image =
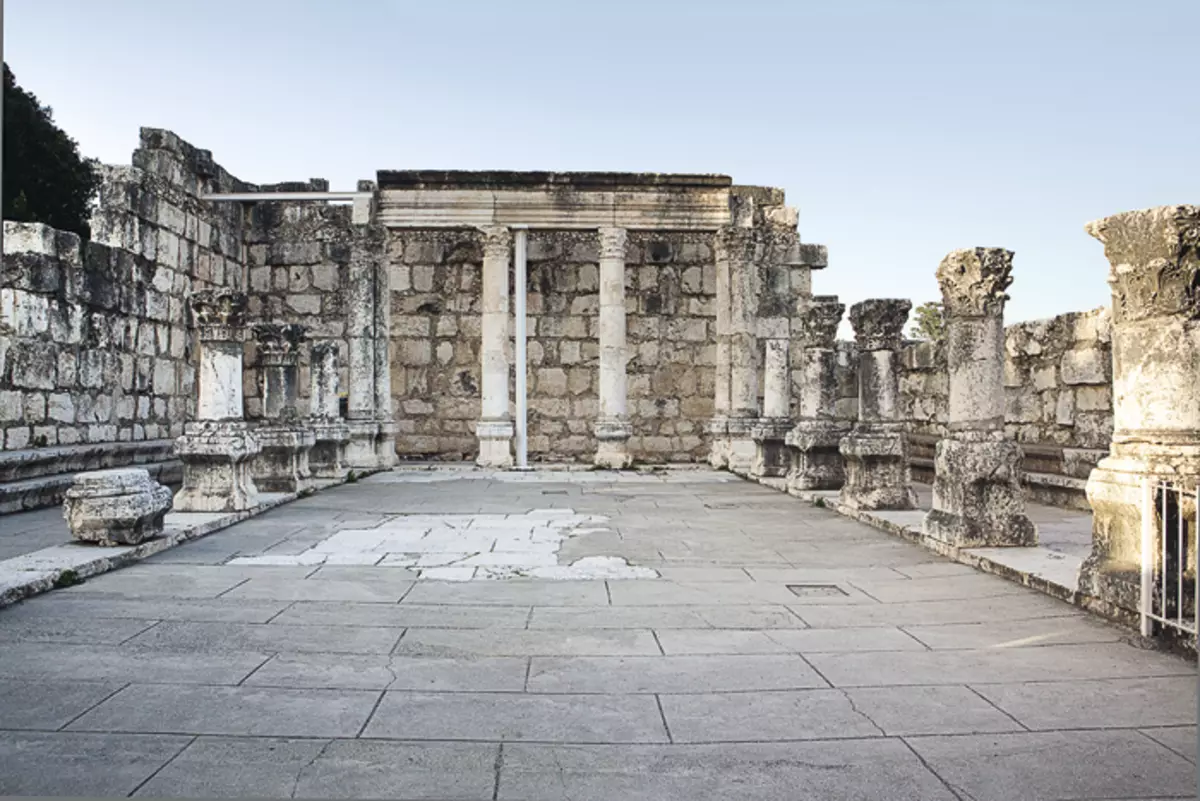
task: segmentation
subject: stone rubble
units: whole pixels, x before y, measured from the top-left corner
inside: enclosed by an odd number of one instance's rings
[[[66,495],[63,512],[73,539],[105,546],[135,545],[161,534],[165,514],[171,507],[171,490],[155,482],[144,469],[117,469],[78,473]]]

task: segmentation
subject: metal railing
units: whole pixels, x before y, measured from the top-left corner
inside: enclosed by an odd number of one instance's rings
[[[1200,577],[1196,562],[1196,546],[1197,528],[1200,521],[1200,487],[1188,489],[1160,480],[1146,479],[1143,484],[1141,527],[1141,633],[1148,637],[1153,635],[1157,624],[1195,637],[1200,627],[1200,606],[1197,602],[1200,588]]]

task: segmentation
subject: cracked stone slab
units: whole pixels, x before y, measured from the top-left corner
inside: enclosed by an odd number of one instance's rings
[[[90,734],[67,732],[0,732],[0,794],[7,796],[78,796],[125,797],[180,751],[191,740],[186,736]]]
[[[337,654],[281,654],[273,657],[243,683],[247,686],[381,690],[387,689],[432,692],[470,691],[489,692],[522,692],[525,685],[528,659],[521,657],[417,657]]]
[[[839,690],[815,689],[783,692],[747,692],[727,694],[667,695],[659,696],[673,743],[705,743],[874,737],[883,736],[882,730],[866,715],[856,709],[852,700]]]

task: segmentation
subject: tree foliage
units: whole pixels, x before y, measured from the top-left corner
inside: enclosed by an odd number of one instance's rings
[[[18,86],[6,62],[3,66],[3,184],[2,213],[5,220],[43,223],[58,229],[75,232],[85,239],[89,238],[89,206],[97,191],[99,179],[95,160],[81,157],[76,142],[54,124],[50,107],[42,105],[35,96]]]
[[[931,301],[918,306],[914,312],[915,318],[910,328],[909,336],[914,339],[939,341],[943,338],[945,330],[943,308],[941,303]]]

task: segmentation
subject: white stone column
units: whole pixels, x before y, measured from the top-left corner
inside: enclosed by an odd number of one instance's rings
[[[391,305],[392,295],[390,283],[391,272],[382,254],[386,254],[386,229],[379,228],[374,234],[378,240],[376,252],[382,257],[375,259],[374,274],[373,330],[375,335],[373,354],[373,377],[375,414],[378,425],[378,435],[375,443],[376,459],[379,468],[388,469],[397,465],[396,439],[398,428],[394,415],[390,365],[391,341]]]
[[[183,435],[176,440],[176,452],[183,464],[183,485],[174,498],[173,508],[178,511],[199,512],[241,511],[253,507],[258,502],[258,492],[251,475],[250,464],[261,448],[243,419],[243,344],[246,337],[245,316],[248,299],[245,294],[228,290],[209,290],[193,293],[188,300],[200,342],[197,420],[187,423]]]
[[[313,343],[311,351],[310,370],[310,426],[316,439],[309,456],[310,469],[315,477],[341,480],[346,475],[345,450],[349,437],[349,429],[341,418],[339,399],[338,345],[334,342]]]
[[[480,466],[507,468],[513,466],[512,440],[514,429],[509,410],[509,378],[510,368],[505,346],[509,337],[509,277],[512,236],[510,230],[502,225],[484,228],[484,256],[482,270],[481,371],[481,418],[476,428],[479,445],[477,462]]]
[[[755,456],[755,445],[751,432],[758,420],[757,345],[757,300],[758,296],[756,252],[758,244],[756,231],[751,228],[730,226],[720,229],[715,238],[717,262],[726,264],[729,294],[728,340],[729,366],[729,403],[727,423],[728,437],[726,465],[731,471],[746,474],[751,470]]]
[[[1131,211],[1089,223],[1086,231],[1102,243],[1110,265],[1109,280],[1112,298],[1112,328],[1113,433],[1110,452],[1090,474],[1085,491],[1093,513],[1093,548],[1080,573],[1080,591],[1128,612],[1138,610],[1141,564],[1142,482],[1167,482],[1190,494],[1200,482],[1200,317],[1200,259],[1196,258],[1200,235],[1200,205],[1182,205]],[[1196,515],[1193,504],[1176,505],[1174,494],[1153,491],[1154,519],[1146,522],[1155,530],[1154,551],[1162,554],[1163,503],[1169,520]],[[1194,553],[1177,553],[1174,537],[1167,538],[1167,562],[1182,562],[1186,587],[1189,566],[1194,567]],[[1196,532],[1193,527],[1189,539],[1194,550]],[[1161,555],[1155,560],[1157,569],[1164,569]]]
[[[593,462],[598,466],[613,469],[628,468],[632,461],[627,446],[631,431],[627,413],[627,356],[625,288],[625,260],[626,230],[619,228],[599,228],[599,417],[596,423],[597,450]]]
[[[376,261],[370,227],[363,226],[354,228],[346,287],[346,335],[348,347],[348,395],[347,420],[350,436],[345,455],[348,467],[358,470],[375,470],[379,462],[376,444],[379,437],[379,422],[376,415],[376,325],[375,314],[376,292]]]
[[[916,505],[916,497],[911,485],[906,423],[899,416],[897,356],[902,340],[902,332],[911,308],[911,301],[899,299],[872,299],[855,304],[850,311],[850,319],[854,328],[859,355],[859,402],[858,421],[851,432],[841,440],[840,451],[845,459],[846,479],[840,495],[840,503],[855,509],[888,510],[913,509]]]
[[[298,369],[300,350],[307,338],[305,326],[282,323],[261,323],[254,326],[255,337],[257,341],[263,410],[263,422],[254,430],[261,449],[253,464],[253,474],[256,485],[262,490],[269,492],[302,493],[310,489],[311,473],[309,466],[309,453],[315,442],[315,435],[297,415],[298,384]]]
[[[836,334],[845,309],[835,296],[817,296],[800,302],[794,322],[795,341],[802,349],[799,360],[799,375],[798,422],[785,439],[791,454],[791,466],[787,477],[789,493],[840,489],[845,481],[843,458],[839,450],[840,441],[850,428],[851,422],[837,417]]]
[[[790,411],[791,377],[788,339],[772,338],[764,340],[764,376],[763,415],[752,430],[752,436],[756,449],[754,462],[750,470],[751,477],[782,477],[786,474],[790,465],[790,458],[784,440],[791,427]]]
[[[1027,516],[1021,479],[1022,451],[1018,443],[1004,439],[1004,351],[1003,307],[1007,297],[1005,290],[1011,284],[1012,252],[998,248],[976,248],[953,251],[941,263],[937,271],[946,322],[949,405],[947,435],[937,443],[932,508],[923,520],[927,536],[957,547],[1033,546],[1037,541],[1037,531]]]

